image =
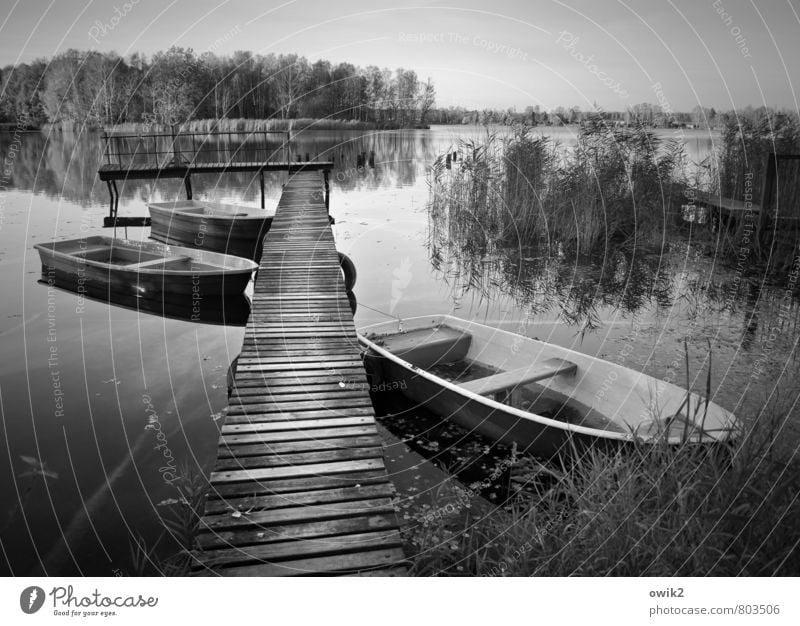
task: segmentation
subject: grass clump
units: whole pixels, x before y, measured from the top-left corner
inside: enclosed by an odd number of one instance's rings
[[[475,221],[506,244],[532,244],[543,241],[558,241],[563,247],[589,254],[608,242],[633,248],[642,243],[659,243],[663,241],[668,218],[677,215],[686,192],[685,155],[681,142],[661,140],[645,127],[615,129],[599,119],[590,119],[580,129],[576,145],[568,151],[546,137],[533,136],[527,127],[516,128],[512,136],[502,141],[490,133],[484,141],[463,143],[458,150],[462,156],[454,170],[448,170],[442,157],[434,164],[432,180],[432,208],[447,211],[451,220]]]
[[[157,505],[165,512],[159,516],[164,529],[156,540],[150,546],[143,537],[135,537],[130,544],[130,552],[132,576],[187,576],[194,561],[193,553],[200,521],[204,509],[208,484],[204,474],[185,465],[181,470],[179,478],[173,483],[177,497],[164,500]]]
[[[525,488],[506,506],[488,515],[450,520],[420,536],[436,539],[419,546],[414,572],[421,575],[590,576],[608,575],[631,576],[735,576],[798,575],[800,571],[800,528],[795,522],[800,512],[800,465],[791,452],[779,452],[775,442],[787,435],[781,422],[774,419],[770,428],[750,428],[736,444],[715,447],[654,445],[607,451],[588,449],[581,457],[559,465],[545,465],[529,459],[525,470],[515,469],[514,485]]]

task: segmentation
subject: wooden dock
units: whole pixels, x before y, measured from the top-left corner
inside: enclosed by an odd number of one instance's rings
[[[760,204],[752,202],[748,203],[741,200],[723,197],[717,194],[711,194],[706,192],[696,191],[696,200],[697,203],[708,207],[717,212],[724,219],[740,220],[748,216],[750,220],[758,221],[760,212]]]
[[[180,132],[174,126],[171,133],[147,133],[131,134],[103,133],[104,157],[106,161],[98,170],[98,178],[107,184],[109,195],[109,215],[104,220],[104,227],[137,227],[150,226],[150,218],[146,216],[118,216],[119,194],[117,182],[140,179],[156,180],[168,178],[179,178],[183,180],[187,199],[192,200],[192,175],[206,174],[251,173],[259,177],[261,208],[265,206],[264,172],[286,171],[291,174],[301,171],[323,171],[325,183],[325,201],[328,206],[328,176],[334,162],[319,159],[311,160],[311,156],[298,154],[292,160],[291,133],[286,131]],[[285,137],[280,145],[271,145],[269,137],[276,135]]]
[[[405,563],[392,497],[395,490],[387,475],[356,334],[323,195],[323,180],[319,173],[301,172],[290,176],[267,237],[256,283],[254,301],[234,379],[227,418],[221,431],[217,463],[211,476],[209,497],[201,524],[195,574],[203,575],[259,576],[325,574],[404,575]]]

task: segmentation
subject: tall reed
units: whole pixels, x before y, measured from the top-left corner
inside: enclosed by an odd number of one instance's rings
[[[609,451],[589,449],[579,459],[552,467],[529,461],[526,469],[516,469],[515,484],[528,486],[528,493],[492,514],[439,522],[440,527],[418,535],[429,540],[419,545],[413,572],[420,575],[589,576],[621,575],[626,576],[735,576],[800,575],[800,527],[796,522],[800,513],[800,463],[790,450],[781,449],[779,442],[788,434],[783,416],[776,416],[747,430],[736,444],[712,447],[688,444],[680,446],[656,445]]]
[[[556,241],[581,253],[589,253],[608,243],[633,247],[643,243],[657,243],[663,240],[666,228],[678,211],[687,184],[683,145],[675,141],[662,141],[646,128],[616,129],[597,119],[590,119],[581,127],[575,147],[568,151],[546,137],[533,136],[526,127],[516,129],[511,137],[503,141],[490,134],[482,143],[469,142],[459,145],[460,160],[454,170],[447,170],[445,158],[437,160],[432,171],[432,206],[448,213],[451,220],[465,219],[479,222],[503,242],[529,244],[538,241]]]

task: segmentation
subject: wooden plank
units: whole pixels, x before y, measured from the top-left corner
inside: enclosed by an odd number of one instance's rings
[[[258,443],[293,442],[299,445],[303,441],[323,442],[328,438],[344,437],[371,434],[377,431],[375,425],[367,423],[359,426],[324,428],[308,430],[301,429],[286,431],[224,435],[220,438],[220,451],[224,450],[223,446],[251,443]]]
[[[251,456],[258,456],[266,453],[282,455],[282,459],[294,458],[292,453],[313,452],[354,448],[379,448],[382,444],[380,437],[376,434],[356,437],[346,435],[322,439],[312,438],[304,440],[294,440],[286,442],[275,442],[267,445],[262,441],[255,443],[235,443],[220,446],[218,454],[219,459],[230,458],[240,459]]]
[[[359,572],[383,567],[400,562],[405,558],[402,549],[367,551],[329,557],[310,558],[276,563],[265,563],[247,566],[222,568],[214,571],[224,576],[269,576],[304,575],[320,573]]]
[[[211,483],[223,483],[247,481],[259,481],[282,478],[310,476],[321,474],[332,475],[338,473],[378,469],[385,469],[382,459],[366,459],[362,460],[311,464],[295,467],[259,468],[240,470],[227,470],[211,472]]]
[[[276,542],[231,549],[216,550],[206,553],[203,563],[207,567],[217,567],[222,565],[239,564],[250,562],[274,562],[293,557],[324,556],[346,552],[370,550],[378,548],[395,547],[403,545],[398,531],[378,532],[362,533],[325,538],[303,542],[292,541]]]
[[[280,479],[261,482],[257,481],[212,485],[212,489],[209,493],[209,501],[220,498],[227,498],[239,496],[245,496],[266,495],[278,493],[295,493],[324,488],[337,488],[349,486],[362,486],[366,484],[386,483],[388,480],[385,469],[378,469],[344,473],[340,475],[320,475],[308,477]]]
[[[233,394],[229,399],[229,405],[244,405],[257,404],[271,402],[278,402],[303,400],[313,397],[316,401],[352,398],[363,398],[366,394],[366,389],[342,389],[339,385],[335,385],[333,390],[327,392],[315,390],[292,394],[277,394],[271,393],[267,395],[245,395]]]
[[[273,450],[263,450],[256,456],[237,455],[229,458],[220,457],[215,467],[216,472],[228,469],[245,469],[279,467],[290,465],[297,466],[307,464],[341,461],[352,461],[376,458],[383,459],[383,450],[375,445],[370,447],[356,447],[331,450],[315,450],[308,452],[275,454]]]
[[[300,419],[300,416],[289,414],[293,419],[286,420],[287,414],[277,414],[278,418],[270,415],[262,416],[250,416],[248,421],[241,423],[225,423],[220,432],[225,435],[252,433],[260,433],[290,430],[308,430],[316,427],[323,428],[329,428],[335,426],[349,426],[366,425],[374,423],[374,418],[367,414],[353,417],[341,417],[341,413],[331,413],[331,417],[320,417],[316,414],[314,419]],[[257,418],[265,418],[262,420],[256,421]]]
[[[349,409],[365,407],[369,407],[371,415],[372,403],[368,396],[362,396],[322,400],[318,399],[301,401],[270,401],[266,403],[244,404],[232,404],[229,409],[228,416],[241,415],[263,415],[269,413],[277,413],[281,414],[292,413],[308,410],[314,411],[319,410],[336,411],[343,414],[350,414]]]
[[[393,511],[392,499],[388,498],[371,498],[358,500],[323,504],[274,509],[265,511],[254,511],[247,514],[236,515],[234,512],[215,515],[205,515],[202,519],[203,528],[208,530],[227,529],[251,526],[263,527],[301,521],[321,521],[329,519],[339,519],[350,516],[358,516],[373,513],[385,513]]]
[[[393,514],[375,514],[366,516],[281,525],[262,529],[245,529],[208,531],[200,532],[198,536],[198,542],[202,549],[210,549],[221,547],[248,545],[273,541],[298,540],[309,540],[321,537],[328,537],[346,533],[354,533],[379,530],[390,531],[396,528],[396,519]]]

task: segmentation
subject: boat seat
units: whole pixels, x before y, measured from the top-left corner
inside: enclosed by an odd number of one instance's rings
[[[557,375],[574,375],[577,370],[577,364],[558,358],[551,358],[528,366],[503,372],[486,377],[477,379],[460,384],[461,388],[480,395],[489,395],[548,378]]]
[[[469,350],[472,336],[462,331],[444,326],[440,327],[414,330],[383,338],[382,346],[390,352],[414,365],[423,369],[427,369],[439,363],[451,363],[465,359]]]
[[[138,269],[147,268],[153,266],[161,265],[172,262],[190,260],[190,257],[185,255],[175,255],[177,256],[163,257],[129,265],[128,264],[127,269]]]
[[[105,245],[98,246],[84,248],[77,249],[77,254],[93,254],[99,252],[105,252],[109,251],[109,246]]]

